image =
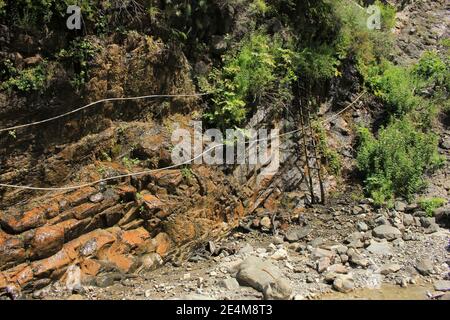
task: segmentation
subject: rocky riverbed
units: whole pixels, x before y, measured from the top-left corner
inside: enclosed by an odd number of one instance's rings
[[[209,242],[195,251],[186,263],[179,265],[168,263],[157,270],[126,275],[113,271],[100,274],[90,283],[83,283],[76,276],[76,271],[61,281],[22,297],[36,299],[218,299],[383,299],[449,299],[450,282],[449,263],[450,257],[448,221],[450,210],[446,208],[438,210],[438,224],[435,218],[426,217],[418,207],[398,201],[393,209],[374,208],[369,198],[350,205],[346,199],[336,199],[331,206],[316,206],[291,217],[291,224],[286,228],[281,217],[268,217],[264,211],[249,218],[225,239],[217,243]]]

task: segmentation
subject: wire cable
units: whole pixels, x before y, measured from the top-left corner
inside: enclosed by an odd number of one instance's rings
[[[0,182],[0,187],[19,189],[39,191],[67,191],[74,190],[99,184],[100,183],[129,177],[133,177],[141,175],[149,174],[161,171],[173,169],[189,164],[199,158],[216,148],[226,146],[223,142],[222,144],[217,144],[198,155],[182,163],[169,166],[161,168],[148,170],[115,176],[107,178],[101,179],[95,181],[74,186],[60,187],[41,187],[23,186],[7,184],[1,184]],[[366,91],[364,91],[359,95],[348,105],[337,113],[319,122],[321,123],[325,123],[334,119],[338,116],[343,113],[350,108],[363,97]],[[258,142],[270,140],[293,134],[301,131],[301,129],[297,129],[288,132],[271,137],[263,138],[255,140],[251,142],[253,144]],[[129,99],[134,99],[132,98],[126,98]]]

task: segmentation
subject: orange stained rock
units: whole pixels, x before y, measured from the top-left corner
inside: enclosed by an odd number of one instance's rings
[[[120,185],[114,190],[117,191],[120,196],[122,196],[133,197],[136,192],[137,194],[137,189],[132,186],[128,185]]]
[[[64,249],[54,255],[48,258],[37,261],[31,263],[31,267],[35,276],[38,277],[43,277],[48,276],[54,271],[59,270],[65,267],[71,263],[71,259]]]
[[[85,259],[80,263],[80,267],[83,274],[86,275],[95,276],[99,273],[101,268],[101,264],[99,262],[92,259]]]
[[[110,247],[100,251],[98,256],[100,260],[104,260],[114,264],[118,268],[123,272],[128,272],[134,264],[134,260],[130,257],[121,252],[123,248],[119,245],[113,245]]]
[[[144,243],[144,242],[150,238],[150,235],[148,231],[141,227],[136,229],[128,231],[123,232],[120,237],[121,237],[121,241],[125,243],[132,248],[139,246]]]
[[[171,241],[169,237],[166,233],[159,233],[156,237],[152,239],[152,244],[153,244],[155,248],[155,252],[159,254],[162,258],[163,257],[169,252],[171,245]]]
[[[45,223],[45,208],[37,207],[33,209],[17,216],[8,216],[4,215],[2,219],[1,219],[5,225],[14,231],[14,232],[19,233],[41,226]]]
[[[32,268],[28,265],[25,265],[25,266],[21,268],[21,270],[17,272],[14,276],[11,277],[9,282],[11,282],[15,283],[20,287],[29,282],[32,281],[34,276]]]
[[[64,245],[63,249],[72,260],[73,260],[79,257],[79,249],[85,244],[89,241],[95,241],[95,250],[97,251],[101,249],[106,245],[114,242],[116,239],[112,234],[102,229],[98,229],[83,235],[78,238],[71,241],[65,245]]]
[[[92,187],[84,187],[86,188],[79,189],[69,194],[66,194],[63,199],[67,201],[68,201],[69,204],[76,204],[88,199],[90,196],[96,192],[96,189]]]
[[[53,226],[43,226],[36,229],[35,234],[31,243],[32,251],[35,255],[39,256],[43,256],[49,254],[54,253],[60,250],[64,243],[64,228],[58,224]]]
[[[96,213],[96,209],[100,207],[99,206],[98,204],[89,203],[85,203],[71,209],[70,212],[72,216],[79,220],[81,220],[89,217]]]
[[[3,272],[0,272],[0,290],[2,290],[7,287],[8,283],[7,279]]]

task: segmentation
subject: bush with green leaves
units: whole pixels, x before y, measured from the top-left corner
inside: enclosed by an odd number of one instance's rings
[[[421,57],[417,64],[413,68],[413,72],[415,76],[424,81],[429,85],[440,87],[450,92],[450,70],[449,57],[447,57],[446,61],[442,58],[439,55],[436,51],[426,51]]]
[[[415,109],[423,102],[421,98],[415,94],[417,82],[409,69],[401,66],[397,66],[387,61],[377,65],[370,66],[366,82],[367,84],[374,94],[380,98],[386,103],[391,114],[399,115],[403,115]]]
[[[0,89],[4,90],[9,89],[13,89],[24,92],[35,91],[42,91],[45,87],[49,78],[51,77],[49,70],[47,61],[44,61],[37,65],[33,67],[28,68],[21,70],[16,69],[10,61],[6,60],[4,63],[1,74],[2,76],[8,78],[0,85]]]
[[[222,128],[227,128],[241,123],[245,120],[248,110],[248,105],[260,101],[269,91],[278,94],[283,93],[287,94],[286,88],[295,77],[293,66],[295,53],[288,48],[284,48],[279,39],[270,37],[263,33],[254,33],[244,40],[238,49],[223,56],[223,67],[213,69],[206,79],[200,79],[200,85],[203,91],[212,92],[212,107],[204,115],[206,120]]]
[[[409,199],[424,186],[423,174],[428,170],[434,168],[442,163],[437,150],[437,137],[431,133],[425,133],[417,129],[410,120],[405,118],[395,121],[379,131],[377,139],[367,128],[359,128],[359,145],[357,159],[358,168],[363,173],[365,180],[365,189],[378,204],[388,203],[398,196]]]
[[[57,57],[62,60],[68,62],[75,71],[75,73],[71,81],[72,84],[76,89],[80,89],[83,84],[88,80],[89,76],[89,63],[94,57],[98,50],[98,48],[87,39],[83,38],[79,38],[72,41],[68,49],[63,49],[58,53]]]
[[[441,198],[422,198],[424,199],[419,199],[418,203],[420,208],[426,212],[428,216],[432,217],[434,213],[435,210],[441,207],[448,202],[446,201],[448,200]]]

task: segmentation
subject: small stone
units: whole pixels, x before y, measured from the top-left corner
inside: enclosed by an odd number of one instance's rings
[[[197,279],[197,286],[198,288],[202,288],[203,287],[204,279],[205,278],[200,277],[198,278]]]
[[[354,284],[353,279],[349,278],[351,277],[337,276],[333,283],[333,288],[338,291],[343,293],[347,293],[353,290],[354,288]]]
[[[410,226],[414,224],[414,217],[412,215],[408,214],[404,214],[403,219],[403,224],[406,226]]]
[[[275,252],[271,257],[272,259],[277,260],[283,260],[287,258],[288,256],[288,252],[283,248],[276,250]]]
[[[272,224],[270,218],[266,216],[261,219],[260,224],[263,228],[271,230],[270,229]]]
[[[293,292],[292,288],[288,282],[284,279],[278,279],[278,281],[269,283],[264,286],[263,291],[263,295],[265,300],[286,300],[291,298]]]
[[[304,227],[298,228],[291,228],[287,231],[285,236],[285,240],[289,242],[296,242],[304,238],[310,234],[311,232],[311,228],[309,227]]]
[[[115,280],[120,280],[121,278],[119,273],[119,275],[113,274],[105,274],[107,275],[102,275],[97,277],[96,280],[96,285],[101,288],[105,288],[113,285]]]
[[[434,269],[433,264],[430,259],[423,259],[416,264],[416,268],[419,273],[424,276],[428,276],[432,274]]]
[[[345,263],[349,261],[349,256],[345,254],[341,254],[340,256],[341,262],[345,264]]]
[[[396,211],[400,211],[402,212],[406,210],[407,204],[405,202],[401,201],[395,201],[394,206],[394,207]]]
[[[242,255],[248,254],[253,252],[254,250],[254,248],[249,244],[245,244],[245,246],[240,249],[238,253]]]
[[[436,224],[435,221],[435,219],[430,217],[420,217],[420,222],[422,227],[427,228],[431,226],[432,224]]]
[[[317,263],[317,271],[320,273],[324,272],[330,265],[331,261],[329,257],[322,257]]]
[[[238,282],[235,278],[229,278],[222,280],[221,280],[218,285],[228,290],[233,291],[237,290],[241,287],[240,286]]]
[[[208,248],[210,252],[212,255],[216,254],[217,250],[217,248],[214,242],[210,241],[208,243]]]
[[[352,210],[352,214],[354,215],[358,215],[364,213],[364,209],[363,208],[359,206],[355,206]]]
[[[263,293],[266,299],[276,299],[280,298],[285,299],[289,299],[292,293],[292,289],[287,280],[283,278],[282,274],[280,269],[269,262],[260,259],[256,257],[250,256],[241,263],[236,278],[240,284],[249,286]]]
[[[381,217],[378,217],[374,220],[377,225],[380,226],[385,225],[389,225],[389,221],[383,216],[379,216]]]
[[[361,255],[355,254],[350,257],[350,262],[358,266],[365,268],[369,265],[370,261],[366,258],[362,257]]]
[[[401,265],[393,263],[389,263],[381,267],[380,272],[381,274],[385,275],[398,272],[402,267]]]
[[[439,280],[435,282],[434,283],[434,287],[436,291],[444,291],[442,292],[450,291],[450,280]]]
[[[369,228],[368,227],[366,223],[361,221],[362,222],[358,222],[356,226],[359,231],[364,232],[368,231]]]
[[[348,268],[341,264],[335,264],[329,267],[328,267],[327,271],[340,274],[347,274],[348,272]]]
[[[319,259],[323,257],[327,257],[331,259],[334,255],[334,254],[332,251],[320,248],[314,248],[312,251],[311,257],[315,260]]]
[[[324,243],[324,240],[321,238],[317,238],[313,240],[308,244],[310,245],[314,248],[318,247]]]
[[[324,279],[325,283],[333,283],[336,278],[337,278],[338,274],[333,272],[327,272],[326,274],[325,272]]]
[[[384,241],[385,242],[377,242],[372,240],[370,245],[366,248],[367,251],[373,254],[383,256],[390,256],[393,254],[393,250],[391,246],[388,242]]]
[[[190,280],[191,278],[191,277],[190,273],[187,273],[183,275],[183,280]]]
[[[97,193],[95,194],[91,196],[90,196],[89,200],[94,203],[98,203],[104,200],[104,197],[102,193]]]

